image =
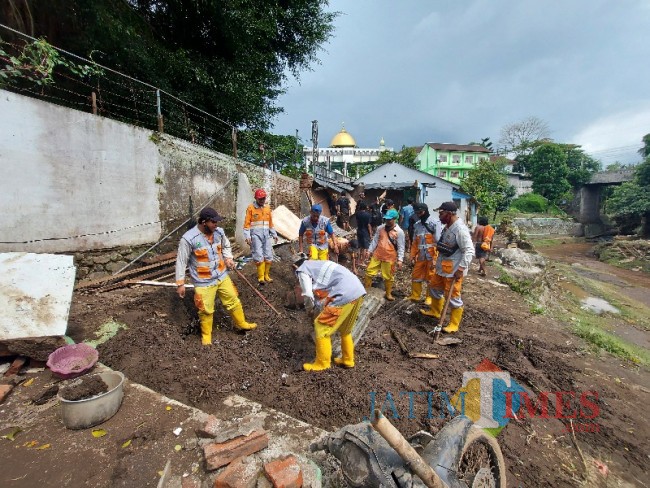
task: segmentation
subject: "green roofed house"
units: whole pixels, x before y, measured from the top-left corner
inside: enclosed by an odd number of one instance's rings
[[[419,170],[454,183],[459,184],[478,163],[481,160],[490,158],[490,150],[480,145],[464,145],[444,143],[426,143],[420,150],[417,157],[419,164]]]

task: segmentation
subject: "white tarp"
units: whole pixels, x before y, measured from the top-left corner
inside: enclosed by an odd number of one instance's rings
[[[64,255],[14,252],[10,253],[0,253],[0,340],[65,335],[66,331],[76,272],[72,256]]]
[[[301,219],[293,213],[285,206],[281,205],[272,211],[272,215],[273,225],[276,231],[282,236],[291,241],[297,240],[301,222]]]

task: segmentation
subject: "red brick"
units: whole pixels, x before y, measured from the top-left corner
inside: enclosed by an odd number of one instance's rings
[[[301,488],[303,484],[303,478],[301,469],[295,456],[289,456],[283,459],[279,459],[266,464],[264,468],[267,476],[273,484],[274,488]]]
[[[18,356],[14,361],[13,361],[9,369],[4,373],[4,378],[8,378],[15,375],[19,372],[26,362],[27,358]]]
[[[256,487],[260,471],[260,468],[256,461],[250,458],[238,458],[231,463],[216,477],[214,487],[217,488],[252,488]]]
[[[0,404],[1,404],[12,390],[13,389],[13,385],[5,384],[0,384]]]
[[[217,469],[228,464],[237,458],[255,453],[267,447],[269,442],[268,436],[264,430],[258,430],[247,436],[241,436],[226,442],[209,444],[204,447],[204,454],[206,462],[206,469],[210,471]]]

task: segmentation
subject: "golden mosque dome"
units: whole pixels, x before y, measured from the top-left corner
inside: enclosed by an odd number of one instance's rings
[[[352,135],[348,133],[344,127],[342,127],[341,131],[334,136],[331,141],[330,147],[356,147],[356,142]]]

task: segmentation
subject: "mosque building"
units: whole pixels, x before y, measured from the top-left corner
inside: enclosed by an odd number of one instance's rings
[[[324,168],[329,171],[333,171],[352,178],[356,178],[359,176],[355,170],[355,165],[371,163],[377,160],[382,152],[387,151],[393,151],[393,148],[386,147],[383,138],[380,140],[379,147],[375,148],[358,148],[353,136],[342,126],[341,131],[336,134],[332,139],[329,146],[324,148],[319,147],[317,150],[317,165]],[[305,146],[303,149],[303,154],[305,166],[309,172],[312,168],[314,163],[313,151],[312,147]]]

